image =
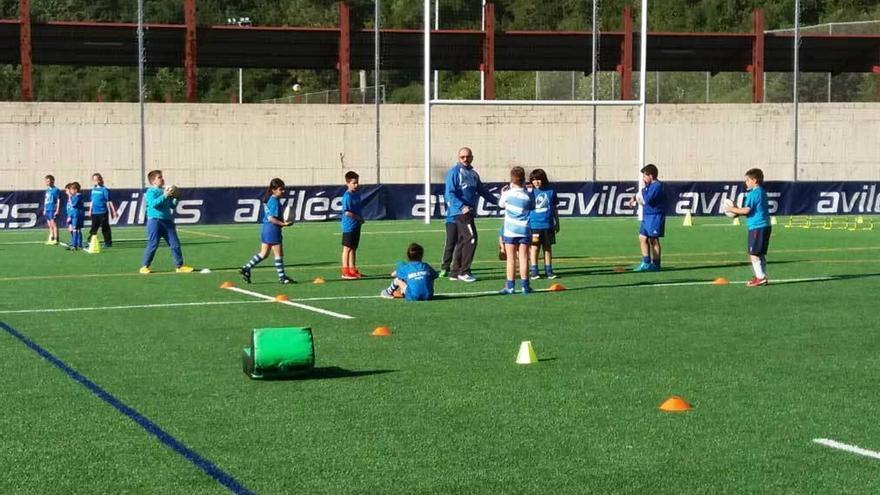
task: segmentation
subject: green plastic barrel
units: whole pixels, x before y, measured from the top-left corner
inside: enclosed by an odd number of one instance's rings
[[[284,328],[263,328],[253,329],[251,336],[251,346],[243,349],[242,358],[243,371],[253,379],[271,379],[288,378],[301,376],[314,368],[315,353],[312,332],[309,327],[286,327]]]

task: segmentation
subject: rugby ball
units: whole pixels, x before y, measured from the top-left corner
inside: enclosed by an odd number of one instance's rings
[[[179,192],[177,186],[175,185],[170,185],[165,187],[165,191],[168,193],[170,197],[178,197]]]
[[[729,198],[724,198],[722,201],[722,211],[727,217],[732,218],[736,217],[736,214],[728,211],[728,208],[735,206],[734,201]]]

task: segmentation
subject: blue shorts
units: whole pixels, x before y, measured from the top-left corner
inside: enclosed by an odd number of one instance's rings
[[[74,228],[81,229],[84,224],[84,216],[69,216],[68,219],[68,226]]]
[[[772,227],[768,226],[767,227],[759,228],[748,231],[748,251],[750,255],[759,256],[767,255],[766,254],[768,250],[770,238],[772,231]]]
[[[273,245],[281,244],[283,239],[282,234],[281,227],[276,225],[267,223],[263,223],[261,229],[261,242],[266,244]]]
[[[651,238],[660,238],[664,237],[665,229],[665,215],[644,215],[640,225],[639,235]]]
[[[44,217],[48,220],[54,220],[55,214],[55,209],[53,208],[51,209],[47,208],[45,209],[44,210]]]
[[[528,245],[532,242],[530,237],[510,237],[502,236],[502,240],[503,244],[508,245],[508,244],[515,245]]]

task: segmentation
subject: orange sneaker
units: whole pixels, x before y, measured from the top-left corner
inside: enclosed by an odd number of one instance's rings
[[[348,268],[344,268],[342,269],[341,278],[348,280],[355,279],[359,278],[353,273],[352,274],[352,270]]]

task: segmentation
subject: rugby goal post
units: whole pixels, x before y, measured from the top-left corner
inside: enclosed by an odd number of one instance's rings
[[[431,108],[435,105],[479,105],[494,106],[509,105],[532,106],[639,106],[639,145],[637,173],[645,164],[645,127],[646,119],[645,104],[646,100],[647,18],[648,0],[641,0],[640,23],[640,49],[639,100],[467,100],[432,99],[431,82],[431,0],[423,0],[423,28],[424,32],[423,47],[423,106],[424,154],[423,158],[424,178],[425,224],[430,224],[432,211],[431,198],[431,168],[430,164],[431,148]],[[591,49],[594,59],[596,47],[594,43]],[[592,28],[595,30],[595,21]]]

